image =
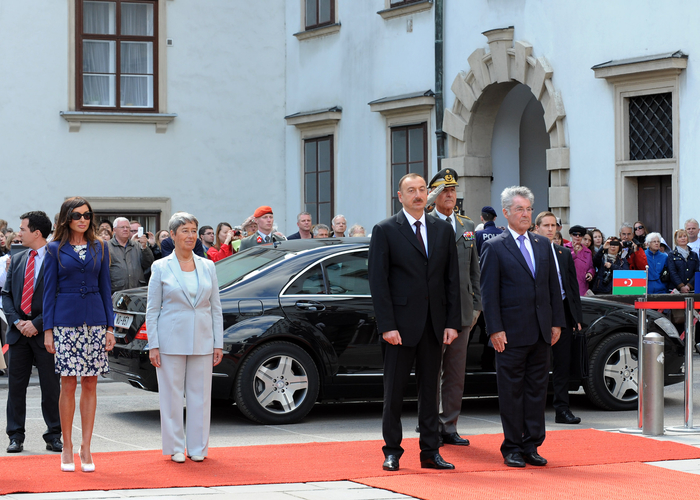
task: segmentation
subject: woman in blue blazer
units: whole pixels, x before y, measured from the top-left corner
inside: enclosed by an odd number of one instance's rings
[[[97,376],[108,372],[107,351],[111,350],[115,343],[113,332],[114,318],[111,299],[111,286],[109,268],[109,254],[107,246],[95,235],[90,204],[84,198],[74,197],[66,200],[61,207],[53,241],[49,243],[44,265],[44,293],[43,297],[44,343],[48,352],[55,353],[56,372],[61,375],[61,391],[59,399],[59,410],[64,443],[61,459],[61,471],[71,471],[75,470],[72,443],[72,427],[75,408],[75,392],[79,375],[81,387],[80,405],[81,411],[82,438],[79,456],[82,472],[91,472],[95,470],[90,448],[95,416]]]
[[[223,319],[216,273],[214,263],[192,253],[197,240],[198,220],[190,214],[178,212],[169,221],[170,234],[174,245],[174,252],[152,264],[148,293],[146,320],[150,361],[157,369],[159,392],[163,454],[170,455],[174,462],[185,463],[185,443],[188,457],[200,463],[207,456],[210,424],[212,371],[214,366],[221,362],[223,353]],[[187,402],[186,433],[183,427],[184,398]]]

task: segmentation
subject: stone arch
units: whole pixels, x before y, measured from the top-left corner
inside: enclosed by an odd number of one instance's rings
[[[442,168],[454,168],[460,176],[468,180],[462,185],[465,211],[469,214],[479,214],[482,206],[489,205],[492,173],[491,152],[491,143],[496,116],[503,100],[510,90],[519,83],[527,85],[544,109],[545,126],[549,136],[550,146],[546,153],[546,169],[551,174],[548,204],[565,226],[569,226],[569,149],[566,143],[565,112],[562,98],[552,82],[553,70],[545,57],[533,57],[533,46],[520,40],[513,43],[514,27],[487,31],[483,33],[487,38],[489,50],[478,48],[468,58],[469,70],[458,74],[451,87],[456,98],[453,107],[444,111],[443,130],[448,136],[448,158],[443,159]]]

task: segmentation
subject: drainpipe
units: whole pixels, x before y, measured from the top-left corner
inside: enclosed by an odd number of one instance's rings
[[[441,164],[442,160],[445,156],[445,134],[442,129],[444,109],[443,94],[443,6],[444,0],[435,0],[435,100],[436,130],[438,169],[441,169]]]

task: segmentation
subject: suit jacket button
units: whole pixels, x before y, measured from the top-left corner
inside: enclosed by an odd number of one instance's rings
[[[80,271],[82,272],[80,273],[85,273],[85,269],[83,268],[82,267]]]
[[[81,282],[82,285],[86,285],[86,282],[84,281]]]

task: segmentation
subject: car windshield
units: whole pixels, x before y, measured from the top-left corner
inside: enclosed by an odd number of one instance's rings
[[[276,262],[285,258],[289,254],[270,247],[256,247],[220,261],[215,264],[218,282],[220,288],[228,286],[239,281],[252,272],[261,270]]]

